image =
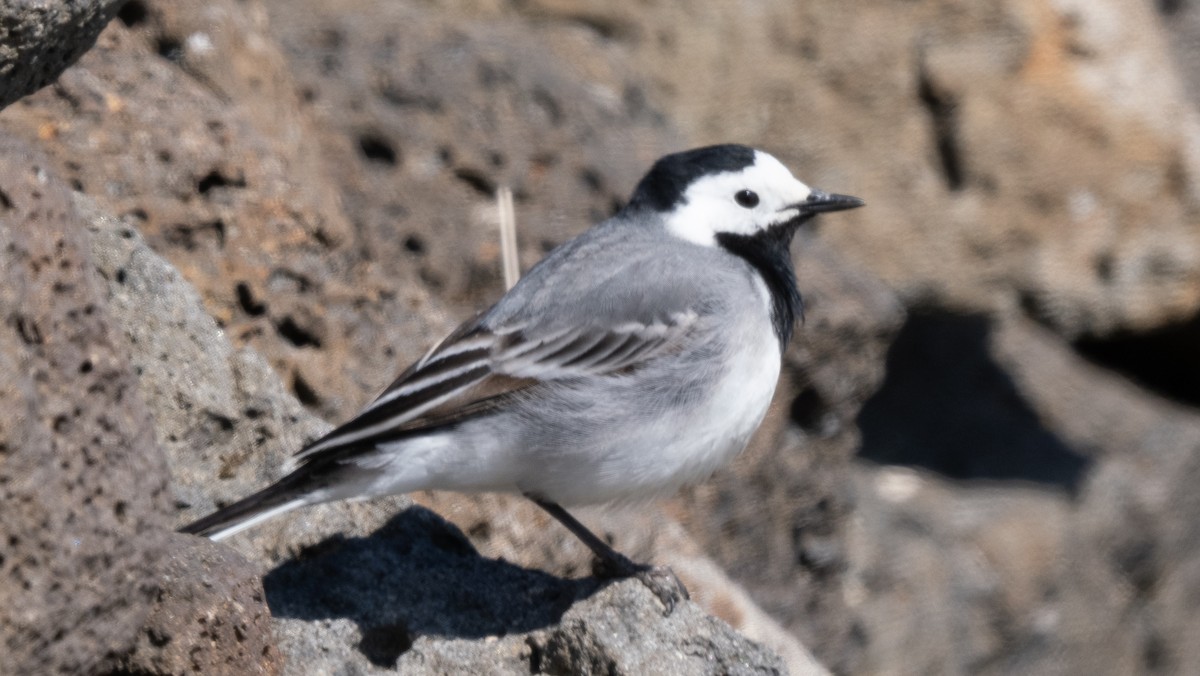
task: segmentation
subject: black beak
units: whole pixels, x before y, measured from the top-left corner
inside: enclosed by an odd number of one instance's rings
[[[798,209],[802,215],[806,215],[851,209],[864,206],[865,202],[859,198],[846,195],[826,193],[817,189],[813,189],[808,198],[804,201],[787,207]]]

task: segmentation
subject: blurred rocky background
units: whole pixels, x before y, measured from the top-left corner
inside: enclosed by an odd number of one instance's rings
[[[319,2],[315,0],[57,1],[0,6],[0,307],[0,396],[9,410],[0,425],[0,673],[403,673],[1189,674],[1200,659],[1200,269],[1200,3],[1050,0],[872,2],[491,0]],[[750,450],[708,482],[646,509],[582,512],[626,553],[671,564],[696,598],[669,617],[637,583],[605,584],[591,578],[587,551],[536,509],[504,497],[433,494],[308,509],[215,546],[171,529],[278,476],[292,450],[358,409],[454,324],[502,294],[494,191],[514,190],[522,266],[618,208],[649,163],[665,152],[727,140],[769,149],[812,185],[865,198],[869,206],[817,224],[794,247],[808,317],[789,351],[775,407]]]

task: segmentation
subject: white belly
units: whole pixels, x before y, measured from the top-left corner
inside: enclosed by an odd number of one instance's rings
[[[682,486],[703,480],[743,450],[762,421],[770,405],[779,376],[781,359],[777,340],[771,330],[755,334],[765,339],[741,347],[706,398],[685,409],[678,410],[638,429],[636,437],[624,439],[601,450],[586,460],[577,457],[574,472],[556,473],[564,485],[549,487],[563,502],[579,504],[634,501],[672,494]]]
[[[764,418],[774,395],[781,367],[781,356],[774,332],[766,331],[759,334],[765,338],[756,345],[748,345],[741,349],[728,372],[722,377],[708,402],[698,406],[687,429],[678,430],[678,442],[667,449],[667,463],[678,463],[681,480],[671,488],[705,478],[744,449]]]

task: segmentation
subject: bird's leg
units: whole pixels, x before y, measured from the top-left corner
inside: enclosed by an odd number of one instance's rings
[[[527,495],[531,500],[561,523],[591,550],[600,561],[603,575],[616,578],[635,577],[654,593],[664,605],[667,616],[671,613],[678,602],[690,598],[686,588],[668,567],[638,564],[614,549],[593,533],[558,504]]]

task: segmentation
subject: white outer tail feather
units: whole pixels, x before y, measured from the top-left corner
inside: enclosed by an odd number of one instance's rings
[[[222,529],[208,534],[208,538],[213,541],[219,541],[258,524],[277,515],[308,504],[307,500],[301,498],[292,500],[263,511],[249,518],[233,523]]]

